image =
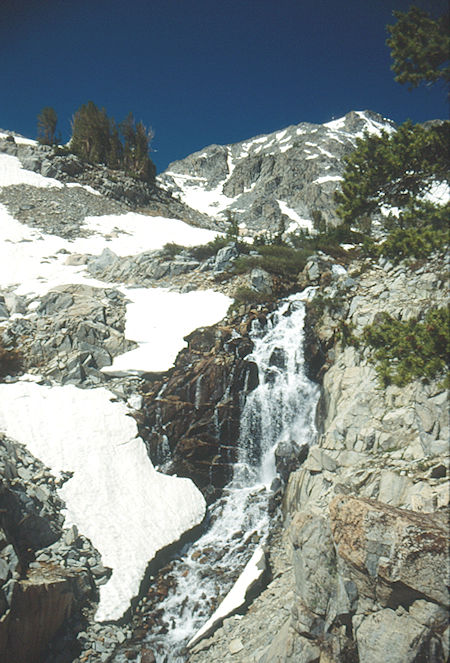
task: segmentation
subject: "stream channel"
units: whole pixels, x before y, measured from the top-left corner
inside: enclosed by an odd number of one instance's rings
[[[186,659],[186,645],[210,617],[219,604],[218,597],[224,598],[257,548],[265,544],[271,529],[271,518],[268,508],[274,480],[277,476],[274,451],[281,442],[295,442],[298,446],[314,443],[316,432],[313,419],[320,389],[306,377],[304,354],[304,325],[305,311],[304,300],[309,296],[307,291],[286,298],[277,310],[269,315],[265,326],[255,319],[250,335],[255,347],[247,359],[258,366],[259,384],[247,397],[241,415],[237,462],[233,469],[233,478],[224,490],[221,498],[209,508],[206,530],[195,542],[188,545],[177,556],[170,575],[176,579],[166,598],[157,607],[162,613],[163,628],[148,631],[142,644],[152,651],[158,663],[184,663]],[[112,660],[116,663],[125,663],[126,658],[118,651]]]

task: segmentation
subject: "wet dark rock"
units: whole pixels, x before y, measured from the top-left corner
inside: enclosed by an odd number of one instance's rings
[[[209,501],[216,498],[231,475],[231,468],[235,458],[241,407],[243,396],[257,384],[254,365],[244,359],[253,346],[247,337],[237,336],[232,339],[231,328],[220,325],[198,330],[186,337],[189,346],[179,354],[174,368],[169,371],[164,382],[158,380],[147,384],[147,392],[144,396],[144,419],[141,425],[141,432],[149,447],[151,457],[156,464],[164,463],[164,470],[192,478],[205,495]]]
[[[300,446],[293,440],[280,442],[275,449],[275,460],[277,471],[284,482],[287,482],[290,474],[299,468],[306,459],[310,447],[306,444]]]

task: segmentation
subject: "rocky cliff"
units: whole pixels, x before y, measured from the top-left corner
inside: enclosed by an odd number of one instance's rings
[[[122,213],[132,210],[138,210],[150,215],[159,215],[185,220],[194,225],[209,227],[214,223],[208,216],[184,204],[156,183],[148,184],[126,175],[121,171],[112,170],[102,165],[93,165],[83,161],[63,147],[53,148],[0,130],[0,152],[18,158],[25,169],[70,185],[57,191],[35,190],[31,187],[25,192],[22,186],[17,187],[13,185],[1,190],[0,201],[8,207],[15,217],[31,225],[60,233],[62,224],[64,236],[76,236],[81,221],[88,215]],[[61,225],[61,213],[66,217]]]
[[[301,468],[291,474],[283,499],[284,525],[283,543],[271,550],[275,579],[242,619],[229,618],[213,638],[197,645],[189,660],[194,663],[216,660],[262,663],[358,662],[446,661],[448,656],[448,512],[448,397],[441,380],[415,381],[403,387],[381,388],[367,347],[346,346],[338,340],[341,321],[351,324],[356,336],[383,310],[401,319],[420,318],[432,307],[446,304],[448,261],[441,255],[428,262],[413,266],[354,262],[336,284],[319,286],[318,295],[323,297],[319,313],[312,300],[310,314],[310,352],[316,352],[316,360],[311,362],[311,370],[321,380],[322,390],[317,415],[318,436]],[[320,282],[328,266],[313,270],[311,262],[302,278]]]

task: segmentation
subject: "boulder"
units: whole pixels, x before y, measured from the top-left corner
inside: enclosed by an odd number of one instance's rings
[[[370,499],[339,495],[330,504],[330,525],[338,555],[359,571],[379,582],[389,583],[395,595],[396,588],[406,587],[409,591],[445,606],[449,606],[449,571],[447,563],[447,540],[448,532],[444,523],[438,516],[396,508]]]
[[[303,605],[311,612],[324,618],[326,614],[331,594],[334,590],[336,583],[336,571],[335,552],[329,524],[325,518],[304,512],[296,512],[289,527],[288,533],[292,548],[292,557],[296,582],[296,592]]]
[[[40,567],[29,572],[26,579],[20,581],[15,584],[10,603],[10,609],[0,623],[0,660],[18,663],[40,663],[45,648],[71,614],[73,608],[76,602],[75,575],[57,567]]]
[[[309,446],[305,444],[300,446],[294,441],[282,441],[277,446],[275,450],[275,462],[277,470],[281,478],[286,482],[292,472],[296,470],[305,460],[308,454]]]
[[[218,251],[216,257],[214,265],[214,273],[217,274],[221,273],[229,269],[235,259],[238,257],[239,253],[236,242],[232,242]]]
[[[108,248],[105,248],[99,256],[95,258],[90,259],[87,264],[88,271],[92,274],[96,274],[111,266],[118,260],[118,256]]]
[[[272,278],[269,273],[264,270],[260,268],[255,268],[251,271],[250,278],[250,285],[253,290],[260,294],[267,295],[272,294],[273,284]]]
[[[430,639],[430,632],[404,611],[399,613],[391,609],[387,609],[353,620],[360,663],[378,663],[382,661],[386,663],[416,663],[420,660],[429,661],[443,661],[440,657],[425,657],[424,649],[428,649],[427,644]],[[425,658],[419,658],[421,654]]]

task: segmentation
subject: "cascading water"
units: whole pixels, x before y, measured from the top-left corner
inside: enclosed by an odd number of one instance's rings
[[[254,320],[251,334],[255,349],[247,358],[258,366],[259,384],[247,397],[242,411],[237,459],[232,480],[225,489],[222,498],[210,508],[208,529],[196,542],[188,547],[175,565],[176,586],[159,606],[163,610],[164,633],[147,635],[146,644],[154,652],[157,663],[181,663],[186,660],[183,651],[188,641],[208,619],[216,606],[216,599],[225,595],[251,556],[256,546],[264,544],[270,530],[268,503],[271,493],[270,486],[276,475],[274,452],[279,443],[293,440],[298,444],[311,443],[315,438],[314,415],[319,389],[305,376],[303,348],[304,304],[306,293],[289,297],[279,309],[268,317],[266,325]]]

